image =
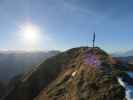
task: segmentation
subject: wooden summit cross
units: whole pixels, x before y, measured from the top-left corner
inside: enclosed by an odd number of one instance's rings
[[[95,46],[95,40],[96,36],[94,31],[93,36],[93,49]]]

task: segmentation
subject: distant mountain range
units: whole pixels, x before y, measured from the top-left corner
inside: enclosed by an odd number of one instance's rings
[[[133,50],[129,50],[131,51],[121,52],[116,52],[112,54],[113,56],[118,57],[124,57],[133,56]]]
[[[131,51],[121,52],[122,53],[118,52],[114,53],[111,55],[115,58],[120,60],[125,63],[133,64],[133,50],[129,50]]]
[[[9,80],[15,76],[20,74],[24,73],[24,72],[29,70],[36,66],[36,65],[40,63],[46,59],[59,53],[59,51],[50,51],[46,52],[40,51],[36,52],[24,51],[0,51],[0,80],[1,82],[8,83]]]

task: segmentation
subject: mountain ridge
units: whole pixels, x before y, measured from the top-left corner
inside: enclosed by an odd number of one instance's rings
[[[104,61],[103,63],[105,64],[109,64],[108,66],[97,68],[97,66],[89,65],[84,64],[84,62],[83,58],[79,57],[83,60],[83,63],[80,59],[79,62],[81,61],[82,64],[77,68],[71,69],[71,68],[66,71],[61,75],[59,75],[59,79],[55,80],[48,88],[44,89],[44,91],[40,92],[40,95],[33,100],[46,100],[43,98],[48,98],[47,100],[86,100],[111,100],[114,98],[118,100],[122,100],[124,97],[124,91],[114,78],[116,77],[110,75],[111,70],[114,70],[111,68],[109,69],[105,67],[109,67],[110,64],[113,64],[112,65],[116,63],[113,59],[100,49],[98,48],[91,48],[91,49],[86,51],[85,53],[88,52],[92,54],[92,53],[98,57],[102,54],[103,54],[102,57],[97,59],[100,59]],[[107,77],[112,77],[112,79],[110,82],[110,78],[108,81],[105,77],[106,80],[104,80],[105,75]],[[104,87],[100,87],[100,83],[101,84],[106,87],[104,91]],[[114,92],[113,94],[114,89],[118,90],[119,92]],[[102,75],[103,73],[108,73],[103,76]],[[110,90],[106,91],[107,87]],[[103,79],[100,79],[100,77],[103,78]],[[97,82],[100,81],[101,81],[101,83]],[[102,73],[99,71],[103,71]],[[104,54],[105,57],[103,57]],[[106,62],[105,59],[106,60],[108,61]],[[113,83],[114,85],[114,86],[112,85]],[[74,76],[72,75],[75,74]],[[105,81],[105,83],[103,82],[104,81]],[[109,76],[108,74],[109,72]],[[90,76],[87,76],[88,75]],[[106,82],[107,81],[107,84]],[[109,84],[111,85],[108,85]],[[120,88],[120,91],[119,90]],[[97,92],[98,91],[100,92]]]
[[[47,98],[47,100],[66,100],[78,100],[106,100],[112,100],[117,98],[117,100],[123,100],[125,97],[124,91],[126,91],[120,85],[117,80],[117,77],[124,76],[124,77],[128,77],[125,72],[125,69],[117,66],[122,66],[116,63],[118,62],[115,60],[109,55],[101,49],[97,47],[93,48],[89,47],[80,47],[78,48],[73,48],[59,54],[44,61],[30,76],[23,81],[19,81],[16,85],[12,92],[7,95],[4,100],[10,100],[8,99],[15,100],[46,100],[45,98]]]

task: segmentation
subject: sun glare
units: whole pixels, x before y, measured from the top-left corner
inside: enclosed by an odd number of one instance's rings
[[[33,24],[29,23],[27,24],[21,25],[20,29],[21,37],[23,40],[24,41],[26,41],[28,43],[37,43],[39,39],[40,35],[40,31],[39,27]]]
[[[37,26],[30,24],[27,25],[22,27],[22,31],[21,29],[24,39],[26,40],[24,41],[33,42],[37,42],[39,33],[39,30]]]
[[[30,26],[26,26],[28,27],[25,27],[24,32],[24,38],[29,41],[36,41],[37,35],[37,31],[34,27]]]
[[[21,41],[25,46],[29,48],[33,48],[39,46],[39,43],[41,35],[40,28],[36,25],[31,23],[28,23],[24,24],[19,27],[20,29],[19,28],[20,33]]]

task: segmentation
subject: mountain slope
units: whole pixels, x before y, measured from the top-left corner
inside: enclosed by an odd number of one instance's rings
[[[21,79],[18,83],[19,84],[15,84],[14,89],[10,89],[12,90],[9,95],[4,99],[6,100],[10,100],[12,97],[12,100],[32,100],[40,91],[42,89],[48,85],[53,79],[55,79],[58,74],[63,68],[64,67],[68,64],[69,64],[71,60],[75,58],[78,53],[78,49],[76,50],[77,52],[73,52],[73,50],[71,50],[67,52],[59,54],[58,55],[48,59],[41,64],[37,69],[25,77]]]
[[[119,84],[117,81],[117,77],[121,76],[128,77],[124,71],[118,67],[116,61],[106,53],[102,50],[99,48],[95,48],[82,47],[78,48],[74,48],[62,53],[58,54],[58,55],[48,59],[41,64],[38,68],[28,75],[27,75],[19,80],[10,93],[6,96],[4,100],[57,100],[114,100],[123,100],[125,96],[124,91],[124,90]]]
[[[64,71],[64,73],[61,73],[55,81],[42,91],[41,92],[34,100],[114,100],[123,100],[124,98],[124,89],[118,84],[117,80],[117,76],[118,76],[124,73],[123,72],[114,68],[115,61],[109,56],[104,52],[98,48],[94,48],[96,49],[91,49],[86,51],[82,54],[77,57],[75,62],[73,63],[76,65],[72,65],[75,67],[71,68],[71,67]],[[88,59],[93,59],[89,56],[89,58],[86,58],[86,55],[96,55],[95,56],[99,62],[100,59],[101,65],[97,66],[97,63],[93,65],[92,64],[91,62],[87,63],[86,62],[85,60]],[[78,66],[77,62],[80,63]]]

